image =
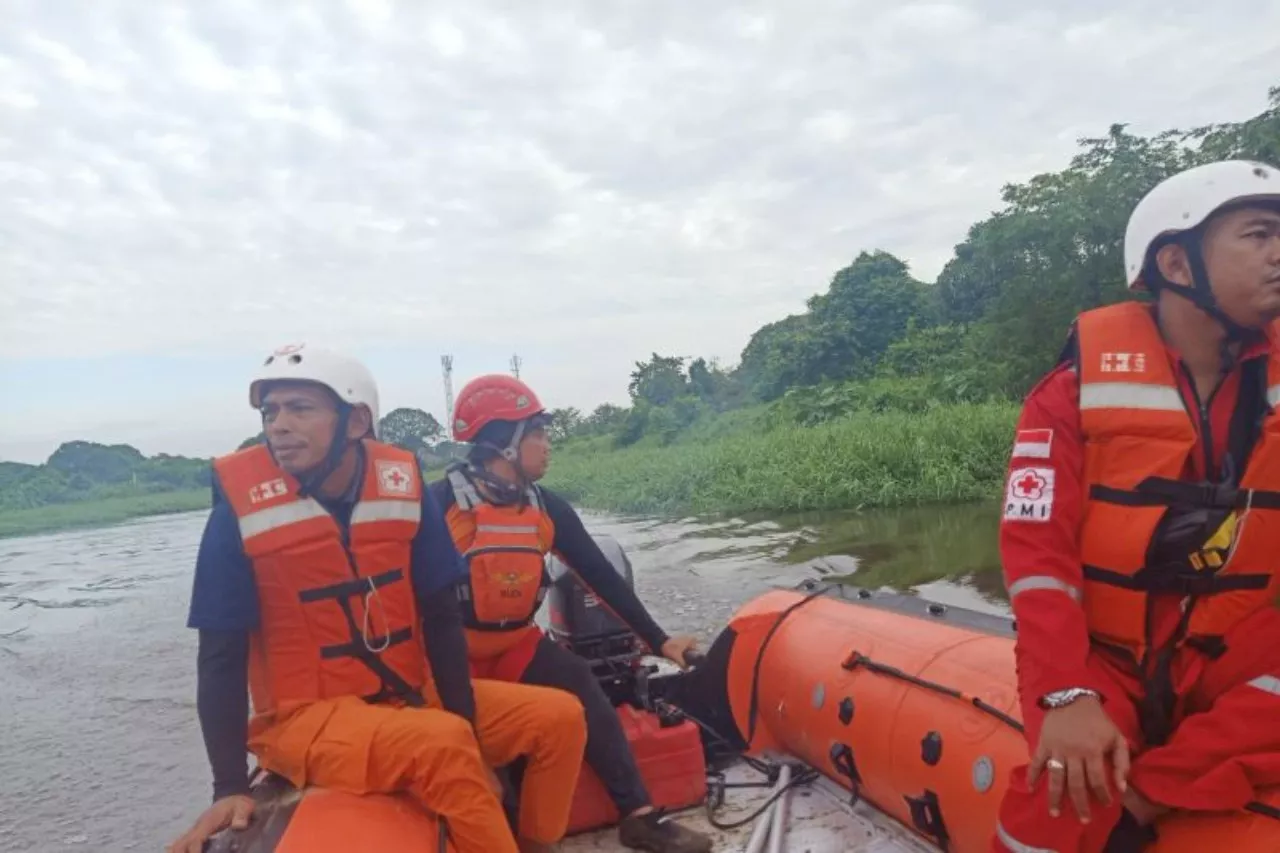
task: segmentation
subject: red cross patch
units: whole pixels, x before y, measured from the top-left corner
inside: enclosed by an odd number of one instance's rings
[[[411,495],[413,482],[412,471],[409,463],[396,461],[380,460],[376,463],[378,482],[378,490],[381,495]]]
[[[1011,471],[1007,482],[1004,513],[1003,517],[1005,521],[1046,522],[1051,518],[1054,492],[1054,469],[1046,467],[1022,467]]]

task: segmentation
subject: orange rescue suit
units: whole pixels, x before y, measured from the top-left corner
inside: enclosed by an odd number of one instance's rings
[[[409,575],[411,543],[419,527],[422,483],[413,454],[391,446],[367,440],[364,482],[350,518],[348,542],[331,514],[314,498],[298,496],[298,482],[278,468],[265,445],[251,447],[216,460],[213,467],[238,521],[245,552],[252,562],[260,602],[262,630],[251,635],[250,688],[257,729],[313,700],[355,695],[373,701],[395,699],[420,706],[428,672],[421,641],[416,601]]]
[[[518,681],[532,657],[543,632],[532,622],[544,599],[549,585],[545,559],[553,547],[555,530],[535,487],[529,487],[520,506],[499,506],[486,501],[458,466],[449,470],[447,478],[455,498],[447,512],[446,522],[456,547],[466,563],[469,575],[458,588],[474,676]]]
[[[1249,615],[1272,604],[1277,592],[1277,558],[1280,548],[1280,420],[1264,403],[1275,404],[1280,393],[1280,362],[1275,345],[1253,388],[1241,388],[1242,406],[1251,399],[1262,417],[1248,460],[1234,459],[1238,477],[1219,484],[1181,482],[1190,454],[1197,451],[1197,430],[1181,396],[1156,324],[1147,307],[1134,301],[1086,311],[1078,319],[1080,407],[1085,449],[1084,477],[1088,492],[1081,530],[1081,557],[1084,567],[1083,603],[1092,637],[1105,646],[1120,649],[1140,662],[1148,650],[1148,595],[1161,592],[1181,594],[1186,602],[1181,642],[1208,648]],[[1149,564],[1159,525],[1166,513],[1197,507],[1211,511],[1204,535],[1188,550],[1184,565]],[[1267,332],[1274,344],[1279,326],[1273,325]]]
[[[582,704],[567,691],[475,680],[476,725],[431,705],[438,705],[421,637],[417,602],[410,575],[411,543],[419,528],[423,485],[414,454],[380,442],[366,441],[364,477],[346,535],[319,502],[298,495],[298,482],[278,468],[266,447],[256,446],[215,460],[214,471],[237,518],[246,553],[251,559],[261,607],[261,630],[251,633],[249,677],[254,710],[249,744],[263,766],[301,787],[308,783],[358,794],[406,791],[427,809],[447,818],[450,837],[460,853],[517,853],[517,848],[486,764],[500,767],[523,755],[529,761],[520,809],[520,835],[547,844],[564,836],[586,740]]]

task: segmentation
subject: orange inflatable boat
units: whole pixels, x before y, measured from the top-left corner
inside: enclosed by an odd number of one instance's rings
[[[796,589],[770,591],[741,608],[694,672],[669,685],[665,697],[744,752],[796,758],[907,827],[930,846],[955,853],[988,853],[1009,770],[1028,759],[1018,708],[1013,646],[1015,625],[1010,620],[901,595],[809,581]],[[1270,790],[1246,812],[1172,817],[1156,825],[1159,840],[1145,848],[1145,853],[1188,853],[1225,849],[1237,853],[1275,853],[1280,850],[1280,790]]]
[[[672,792],[670,807],[696,806],[680,819],[714,835],[717,851],[744,853],[775,851],[909,853],[988,853],[1009,771],[1027,760],[1017,701],[1011,620],[902,595],[810,581],[794,589],[775,589],[743,605],[692,670],[682,672],[618,654],[618,638],[597,631],[594,646],[611,650],[600,671],[629,728],[646,742],[634,744],[653,788]],[[255,786],[259,810],[249,831],[222,834],[210,847],[210,853],[455,852],[436,820],[398,796],[356,797],[324,790],[297,791],[274,777]],[[1188,853],[1226,849],[1234,853],[1280,852],[1280,790],[1269,790],[1244,812],[1175,816],[1157,824],[1158,840],[1141,853]],[[589,773],[583,773],[571,836],[557,848],[564,853],[618,850],[613,822]],[[706,760],[686,760],[687,740],[696,727]],[[625,555],[613,544],[606,552],[629,578]],[[586,595],[563,599],[578,608],[599,606]],[[737,819],[717,819],[720,810],[736,812]],[[681,774],[705,774],[705,779],[680,779]]]

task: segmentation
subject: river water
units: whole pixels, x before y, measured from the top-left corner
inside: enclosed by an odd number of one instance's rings
[[[209,775],[194,705],[195,636],[185,625],[192,567],[206,512],[152,518],[107,528],[0,540],[0,852],[158,850],[185,828],[209,801]],[[994,507],[978,505],[889,512],[721,520],[624,518],[584,512],[591,532],[615,536],[632,560],[638,592],[667,631],[695,633],[708,643],[738,606],[773,585],[792,585],[809,577],[853,574],[867,586],[890,585],[955,605],[1004,613],[997,562]]]

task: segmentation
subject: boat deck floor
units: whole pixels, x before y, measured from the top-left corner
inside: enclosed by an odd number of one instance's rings
[[[850,807],[849,791],[820,776],[816,781],[792,788],[789,795],[783,850],[790,853],[936,853],[936,848],[926,844],[895,820],[862,802]],[[756,820],[733,830],[718,830],[708,822],[705,808],[701,807],[677,813],[672,817],[690,828],[709,833],[714,838],[714,853],[746,853]],[[746,817],[762,805],[772,793],[769,788],[728,788],[723,806],[716,811],[716,819],[722,823],[733,823]],[[565,838],[557,847],[558,853],[598,853],[627,850],[618,841],[616,826]],[[758,782],[761,778],[759,772],[739,761],[724,772],[727,783]]]

